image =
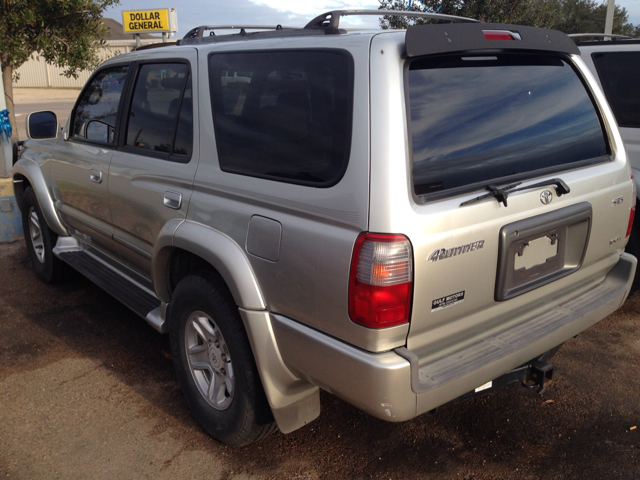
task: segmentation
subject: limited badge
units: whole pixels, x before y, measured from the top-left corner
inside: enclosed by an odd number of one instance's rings
[[[432,307],[431,312],[435,312],[454,305],[463,302],[465,294],[465,290],[457,293],[436,299],[432,301]]]

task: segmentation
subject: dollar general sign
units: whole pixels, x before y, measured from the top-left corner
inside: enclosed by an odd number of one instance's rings
[[[123,11],[123,24],[125,33],[161,32],[173,32],[177,31],[177,18],[175,9],[154,9],[152,10]]]

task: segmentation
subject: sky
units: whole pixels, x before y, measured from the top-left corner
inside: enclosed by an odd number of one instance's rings
[[[200,25],[232,25],[240,23],[246,25],[277,25],[301,27],[316,16],[327,11],[342,9],[377,9],[379,5],[378,0],[352,0],[348,2],[340,0],[319,0],[315,1],[293,0],[184,0],[177,2],[170,0],[120,0],[120,4],[107,10],[104,15],[122,23],[122,11],[172,7],[177,9],[178,25],[177,38],[181,38],[190,30]],[[349,28],[378,28],[378,17],[367,16],[365,17],[348,17],[341,19],[340,25]],[[640,24],[640,0],[616,0],[616,5],[626,8],[629,15],[629,21],[636,25]]]

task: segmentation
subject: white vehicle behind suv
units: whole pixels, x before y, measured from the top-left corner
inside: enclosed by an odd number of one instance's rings
[[[589,68],[602,88],[614,114],[625,146],[636,184],[636,188],[640,187],[640,40],[618,35],[611,36],[599,34],[580,34],[569,36],[576,40],[583,60]],[[626,250],[637,257],[640,253],[640,220],[635,220]],[[640,290],[640,276],[637,272],[632,289],[634,293]]]

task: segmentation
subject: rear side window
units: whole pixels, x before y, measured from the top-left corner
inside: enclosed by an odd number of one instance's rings
[[[210,59],[210,79],[216,139],[221,170],[229,172],[318,187],[328,187],[339,181],[345,170],[350,148],[353,88],[351,56],[343,52],[327,51],[274,51],[224,54],[211,54]]]
[[[498,184],[606,160],[607,148],[601,123],[591,98],[573,68],[560,58],[554,57],[506,54],[486,57],[469,57],[453,56],[411,61],[408,73],[408,95],[412,142],[414,192],[418,195],[432,194],[436,198],[479,189],[493,183]]]
[[[640,127],[640,52],[613,52],[609,53],[593,53],[592,57],[609,104],[612,108],[619,127],[625,127],[636,128]]]
[[[114,140],[119,101],[123,90],[129,66],[120,66],[103,70],[96,74],[84,91],[74,113],[73,118],[72,137],[107,144],[112,144]]]

